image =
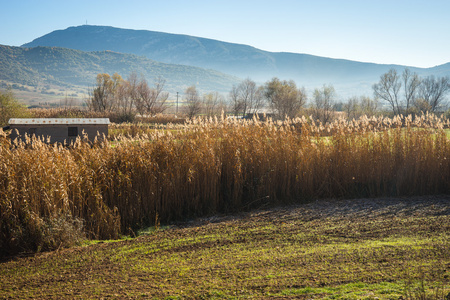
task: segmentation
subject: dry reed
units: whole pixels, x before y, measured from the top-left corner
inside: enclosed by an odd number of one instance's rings
[[[183,125],[168,125],[152,127],[145,125],[113,125],[117,133],[111,141],[104,141],[91,145],[80,140],[71,146],[49,145],[35,138],[28,143],[10,142],[2,132],[0,143],[0,255],[8,255],[22,251],[36,251],[66,244],[70,235],[51,229],[64,220],[68,232],[78,236],[80,231],[87,236],[105,239],[159,222],[170,222],[198,216],[236,211],[284,203],[303,202],[318,198],[346,198],[450,193],[450,141],[443,128],[449,123],[430,114],[419,117],[373,118],[362,117],[358,120],[348,121],[341,119],[326,125],[314,122],[304,117],[285,121],[234,120],[225,118],[195,119]],[[58,238],[48,238],[49,232],[58,232]]]

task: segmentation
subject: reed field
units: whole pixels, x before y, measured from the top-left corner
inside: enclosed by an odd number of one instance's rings
[[[0,256],[7,256],[22,252],[33,252],[69,246],[85,237],[99,239],[114,239],[123,234],[134,235],[140,228],[221,213],[228,213],[283,204],[298,204],[321,198],[346,198],[406,196],[450,193],[450,140],[447,135],[448,121],[432,115],[425,115],[420,117],[370,118],[365,117],[352,121],[340,119],[328,124],[316,123],[305,117],[283,121],[236,120],[224,118],[195,119],[184,124],[149,125],[111,125],[111,138],[91,145],[81,139],[71,145],[49,145],[33,138],[26,143],[9,141],[3,131],[0,140]]]

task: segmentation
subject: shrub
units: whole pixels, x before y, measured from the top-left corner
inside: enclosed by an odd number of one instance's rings
[[[26,107],[19,103],[19,102],[14,96],[11,90],[3,91],[0,90],[0,126],[6,126],[10,118],[16,118],[29,117],[29,113],[27,111]]]

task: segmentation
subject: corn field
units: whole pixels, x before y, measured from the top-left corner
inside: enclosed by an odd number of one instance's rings
[[[69,245],[83,236],[101,239],[117,238],[120,234],[130,234],[140,228],[160,222],[174,222],[200,216],[246,210],[269,205],[299,203],[321,198],[347,198],[450,193],[450,139],[445,133],[450,123],[431,114],[420,117],[370,118],[365,117],[351,121],[340,119],[324,125],[303,117],[284,121],[234,120],[225,118],[195,119],[183,125],[146,126],[113,124],[111,130],[117,133],[112,138],[92,145],[79,139],[70,146],[50,145],[34,138],[26,142],[11,142],[0,129],[0,257],[26,251],[39,251]]]

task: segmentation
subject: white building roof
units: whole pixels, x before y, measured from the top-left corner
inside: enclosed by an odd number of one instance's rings
[[[9,125],[25,125],[29,124],[42,125],[55,125],[62,124],[60,125],[69,124],[79,125],[84,124],[110,124],[109,118],[13,118],[9,120]]]

